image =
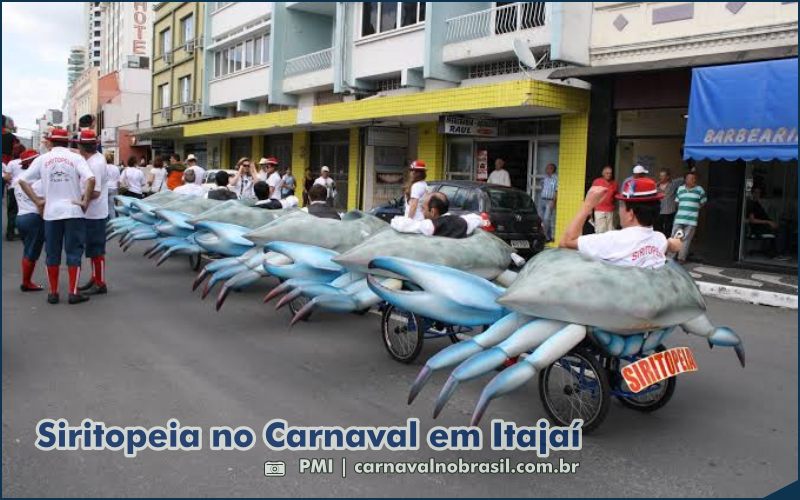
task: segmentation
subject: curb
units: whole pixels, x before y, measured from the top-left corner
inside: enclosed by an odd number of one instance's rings
[[[702,295],[730,301],[785,308],[796,310],[798,309],[798,295],[764,291],[760,290],[708,282],[697,281],[696,283]]]

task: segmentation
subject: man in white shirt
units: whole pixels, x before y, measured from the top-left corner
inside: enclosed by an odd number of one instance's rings
[[[119,181],[121,185],[127,189],[126,196],[142,199],[146,181],[145,176],[141,169],[133,164],[125,168],[122,172]]]
[[[608,188],[600,186],[593,186],[587,194],[582,208],[569,224],[560,243],[561,248],[577,249],[581,254],[615,265],[646,268],[657,268],[666,264],[666,254],[679,251],[682,244],[681,240],[674,238],[668,240],[662,233],[653,230],[653,225],[660,211],[660,200],[664,195],[658,192],[655,181],[648,178],[628,180],[615,198],[620,201],[618,211],[622,229],[597,234],[581,235],[582,228],[596,206],[603,200]]]
[[[84,286],[79,286],[78,290],[88,295],[107,294],[107,286],[105,280],[105,262],[106,246],[105,227],[109,212],[108,205],[108,180],[106,159],[97,150],[98,141],[95,132],[91,130],[85,130],[80,132],[78,139],[79,154],[85,159],[95,177],[95,192],[85,213],[86,237],[85,255],[91,261],[92,275],[89,281]],[[97,187],[101,188],[99,193]]]
[[[100,192],[100,186],[95,187],[95,177],[85,160],[79,155],[68,150],[69,134],[64,128],[54,128],[47,137],[48,152],[34,160],[33,164],[19,177],[19,186],[38,207],[43,208],[47,270],[50,292],[47,299],[49,304],[57,304],[59,300],[58,284],[62,250],[66,251],[69,276],[69,304],[75,304],[89,300],[77,290],[81,260],[84,250],[86,232],[84,214],[95,191]],[[30,185],[41,179],[44,198],[37,195]],[[86,186],[82,192],[81,185]]]
[[[508,172],[505,168],[505,161],[501,158],[497,158],[495,161],[495,167],[493,171],[488,178],[487,183],[492,184],[500,185],[510,187],[511,183],[510,176]]]
[[[113,155],[106,158],[107,163],[106,170],[108,193],[107,203],[108,203],[109,218],[115,218],[116,216],[114,197],[118,194],[119,184],[121,173],[118,167],[113,164]]]
[[[328,166],[323,166],[320,172],[320,176],[314,182],[315,185],[321,185],[326,188],[327,192],[327,198],[326,203],[330,206],[334,206],[334,202],[336,194],[335,181],[329,176],[330,170]]]
[[[3,178],[7,185],[7,220],[6,239],[9,241],[16,239],[16,234],[15,221],[18,209],[16,199],[14,195],[17,180],[22,172],[22,163],[20,156],[26,149],[20,142],[13,145],[12,153],[13,159],[3,166]]]
[[[183,174],[184,185],[174,188],[173,193],[190,196],[202,197],[206,195],[205,189],[200,185],[196,183],[195,171],[187,169]]]
[[[44,290],[41,286],[32,281],[35,267],[44,245],[44,225],[38,206],[18,187],[14,192],[18,208],[16,223],[23,241],[23,255],[21,263],[22,281],[20,288],[22,292],[34,292]],[[28,168],[32,162],[39,156],[39,152],[32,150],[26,150],[20,155],[22,172]],[[37,196],[43,196],[41,179],[33,183],[32,188]]]
[[[194,182],[198,185],[202,185],[206,174],[206,170],[198,165],[196,158],[194,154],[189,154],[186,159],[187,167],[186,171],[194,171],[195,180]]]

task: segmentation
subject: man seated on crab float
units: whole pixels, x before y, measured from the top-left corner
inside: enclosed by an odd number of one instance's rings
[[[449,201],[446,195],[440,192],[435,192],[427,195],[423,198],[423,211],[424,219],[420,221],[402,216],[397,216],[392,219],[391,226],[395,231],[403,233],[418,233],[427,236],[437,236],[453,238],[464,238],[473,233],[475,229],[481,225],[482,219],[473,213],[460,216],[449,214]]]
[[[582,207],[569,224],[558,246],[564,248],[577,249],[580,254],[615,265],[646,268],[660,268],[666,263],[666,254],[678,252],[682,245],[681,240],[676,238],[667,239],[663,234],[653,229],[653,224],[660,211],[660,200],[664,195],[658,191],[654,180],[646,177],[626,180],[621,191],[614,196],[619,202],[618,213],[622,229],[598,234],[581,235],[581,230],[595,208],[604,198],[607,188],[598,186],[592,187],[588,192]]]

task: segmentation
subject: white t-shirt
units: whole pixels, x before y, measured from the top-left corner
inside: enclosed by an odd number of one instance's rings
[[[279,187],[281,183],[281,176],[277,172],[273,172],[268,178],[266,182],[272,188],[274,188],[272,195],[269,197],[273,199],[280,200],[281,198],[281,193]]]
[[[187,168],[186,171],[193,171],[195,174],[195,179],[194,183],[201,186],[204,182],[206,170],[201,167],[197,165],[194,165]]]
[[[256,198],[253,187],[255,182],[252,176],[240,176],[238,182],[230,185],[231,190],[235,192],[239,198],[244,200]]]
[[[100,153],[96,153],[86,160],[95,178],[95,192],[100,191],[100,197],[90,200],[89,205],[85,214],[85,218],[91,220],[106,219],[108,216],[108,190],[107,167],[104,156]],[[85,190],[85,182],[81,182],[81,190]]]
[[[9,173],[11,176],[9,183],[10,188],[16,188],[16,182],[23,171],[22,166],[22,161],[19,159],[14,159],[9,162],[3,166],[3,173]]]
[[[657,268],[662,266],[666,263],[667,238],[660,232],[654,231],[652,227],[633,226],[620,230],[610,231],[599,234],[582,235],[578,239],[578,250],[581,254],[616,265],[646,268]]]
[[[30,167],[22,174],[20,178],[31,184],[40,179],[42,180],[42,192],[45,199],[44,220],[50,221],[84,217],[84,212],[76,202],[80,202],[82,194],[81,187],[90,178],[95,177],[85,160],[79,155],[66,148],[58,146],[35,159]],[[99,191],[101,187],[97,184],[94,191]]]
[[[166,182],[167,177],[167,173],[165,168],[154,168],[150,171],[153,178],[152,184],[150,188],[151,189],[151,193],[155,193],[163,191],[168,190]]]
[[[327,198],[335,198],[336,193],[335,186],[335,181],[331,177],[325,178],[321,176],[315,180],[314,185],[318,184],[324,186],[327,190]]]
[[[119,187],[119,182],[121,174],[119,168],[115,165],[111,164],[107,164],[106,172],[109,190],[117,191]]]
[[[145,175],[139,167],[128,167],[123,170],[119,181],[125,184],[130,192],[138,194],[142,194],[146,182]]]
[[[500,185],[510,187],[511,183],[510,176],[507,170],[504,169],[500,170],[495,169],[488,177],[487,183],[492,184]]]
[[[174,193],[184,195],[201,197],[206,195],[206,190],[200,185],[192,183],[190,184],[185,184],[181,186],[176,187],[173,191]]]
[[[419,221],[424,220],[423,208],[423,204],[422,200],[425,195],[428,186],[425,181],[416,181],[411,187],[409,199],[406,199],[405,216],[406,217]],[[413,215],[409,213],[411,199],[418,199],[416,211]]]
[[[15,189],[15,197],[18,207],[18,215],[24,215],[33,213],[37,214],[39,213],[38,208],[34,202],[28,197],[22,189]],[[32,189],[37,196],[42,197],[44,196],[42,189],[42,184],[41,180],[38,180],[31,185]]]

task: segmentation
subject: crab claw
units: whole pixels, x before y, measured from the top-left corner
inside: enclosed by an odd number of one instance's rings
[[[496,375],[483,390],[472,416],[471,425],[478,425],[491,400],[514,390],[532,378],[538,371],[547,367],[566,354],[586,337],[586,329],[583,325],[569,324],[547,339],[527,357]]]
[[[496,303],[496,299],[503,293],[503,289],[485,279],[466,272],[443,266],[424,263],[396,257],[378,257],[369,262],[369,268],[388,271],[419,287],[422,291],[391,290],[381,286],[372,275],[368,275],[368,283],[373,292],[382,299],[407,311],[413,312],[430,319],[441,321],[462,326],[478,326],[494,323],[509,312]]]
[[[706,315],[702,315],[690,321],[680,325],[686,332],[706,338],[710,347],[716,346],[729,347],[733,347],[741,366],[745,367],[745,353],[743,343],[740,337],[728,327],[714,327]]]
[[[215,305],[217,311],[219,311],[231,290],[238,291],[243,289],[260,279],[264,275],[255,270],[248,269],[237,274],[226,282],[218,295]]]
[[[174,254],[180,254],[189,255],[202,253],[200,247],[195,244],[188,242],[183,243],[175,245],[169,248],[158,260],[156,265],[159,266],[165,262],[168,258]]]
[[[295,314],[290,323],[291,327],[298,322],[303,320],[309,316],[313,311],[315,307],[320,306],[324,307],[325,309],[344,312],[351,312],[356,310],[356,305],[354,300],[350,297],[346,295],[321,295],[310,300]]]
[[[448,379],[437,399],[434,414],[434,419],[440,413],[460,382],[471,380],[487,373],[501,366],[507,359],[516,357],[538,346],[565,327],[565,323],[558,321],[542,319],[537,319],[525,325],[499,344],[472,356],[457,367]]]
[[[303,290],[300,288],[295,288],[284,295],[277,303],[275,309],[277,310],[283,307],[301,295]]]
[[[341,266],[333,262],[332,258],[340,255],[335,251],[311,245],[296,243],[277,241],[265,245],[265,251],[283,255],[285,259],[279,259],[275,257],[265,260],[262,266],[267,273],[280,279],[301,278],[309,278],[321,282],[328,282],[343,274],[346,270]],[[287,256],[292,262],[286,261]]]
[[[210,276],[210,272],[208,269],[208,265],[200,271],[193,282],[192,287],[192,291],[196,291],[196,289]]]

